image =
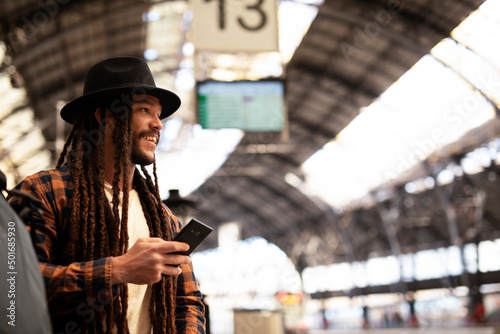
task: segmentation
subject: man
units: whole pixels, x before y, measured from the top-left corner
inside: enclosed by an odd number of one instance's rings
[[[180,105],[178,96],[167,90],[157,88],[147,64],[138,58],[120,57],[102,61],[93,66],[86,75],[83,95],[63,107],[60,117],[73,125],[55,169],[41,172],[27,177],[16,188],[33,196],[34,215],[28,224],[35,230],[34,243],[44,278],[54,332],[61,333],[204,333],[204,309],[196,280],[188,256],[172,254],[189,248],[188,244],[171,241],[180,228],[179,220],[162,203],[158,190],[154,150],[158,142],[163,119],[177,110]],[[154,182],[144,166],[153,164]]]

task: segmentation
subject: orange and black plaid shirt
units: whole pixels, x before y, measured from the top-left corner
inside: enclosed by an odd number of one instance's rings
[[[104,304],[110,303],[116,294],[116,286],[111,286],[111,257],[85,262],[61,263],[57,260],[62,257],[60,251],[65,240],[61,240],[62,231],[70,218],[73,187],[72,177],[68,169],[63,166],[62,168],[43,171],[27,177],[15,188],[32,196],[32,202],[33,216],[26,224],[34,228],[33,241],[46,287],[46,293],[54,329],[66,332],[69,328],[74,331],[82,320],[92,321],[96,311],[102,311]],[[178,333],[204,333],[204,307],[201,300],[202,297],[191,264],[181,266],[182,272],[177,281],[177,299],[176,322]],[[177,219],[168,209],[169,221],[175,232],[179,231],[180,225]],[[9,199],[12,205],[16,205],[18,198],[14,197]]]

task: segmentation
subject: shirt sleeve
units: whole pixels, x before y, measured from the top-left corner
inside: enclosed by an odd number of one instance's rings
[[[202,302],[202,296],[197,283],[191,263],[188,265],[181,265],[182,274],[178,276],[177,291],[177,312],[176,325],[178,333],[194,334],[197,333],[205,333],[205,323],[204,306]]]
[[[177,333],[182,334],[205,334],[205,308],[202,302],[202,296],[194,273],[192,264],[181,264],[182,273],[178,276],[177,283],[177,294],[176,301],[177,305],[176,322]],[[171,221],[175,234],[179,231],[181,227],[176,217],[170,212]]]
[[[71,263],[64,265],[57,263],[57,253],[58,236],[63,224],[62,219],[69,219],[70,211],[68,204],[68,195],[71,191],[68,182],[64,180],[64,176],[56,171],[46,171],[28,177],[15,188],[18,190],[32,196],[31,207],[33,213],[31,218],[26,222],[29,230],[33,229],[32,237],[45,285],[50,312],[53,317],[80,310],[84,310],[88,304],[102,304],[110,303],[113,297],[111,282],[111,257],[92,261]],[[19,203],[20,198],[13,195],[9,202],[14,206]]]

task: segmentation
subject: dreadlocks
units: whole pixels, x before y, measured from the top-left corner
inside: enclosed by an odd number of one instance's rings
[[[70,222],[64,228],[65,238],[70,240],[62,251],[65,262],[88,261],[110,256],[120,256],[128,250],[128,191],[123,192],[121,216],[119,211],[120,199],[119,183],[122,176],[124,185],[128,184],[128,173],[123,173],[130,160],[132,134],[131,127],[132,111],[130,107],[123,117],[114,116],[116,121],[112,131],[112,137],[115,147],[112,201],[110,206],[104,191],[104,135],[106,127],[105,111],[110,108],[110,103],[99,106],[100,124],[92,113],[82,112],[70,132],[55,168],[66,165],[70,170],[74,184]],[[153,167],[154,182],[144,166],[141,166],[142,176],[137,168],[134,173],[132,183],[139,196],[151,236],[171,240],[173,235],[165,208],[159,194],[155,161]],[[153,285],[149,313],[154,333],[175,333],[175,306],[176,278],[164,275],[161,280]],[[91,333],[111,333],[115,323],[118,333],[129,333],[127,322],[127,284],[118,284],[117,289],[117,297],[103,304],[105,312],[97,312],[95,319],[88,324],[82,324]]]

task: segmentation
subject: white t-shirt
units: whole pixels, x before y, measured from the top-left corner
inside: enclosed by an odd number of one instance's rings
[[[149,308],[152,288],[151,285],[147,285],[127,284],[128,290],[128,306],[127,313],[128,325],[130,333],[139,334],[150,334],[152,329],[149,313]],[[137,191],[133,190],[129,194],[128,221],[127,225],[129,240],[128,242],[129,248],[133,246],[139,238],[146,238],[150,237],[149,230],[142,208]],[[109,183],[105,182],[105,192],[111,206],[112,194],[112,187]],[[119,213],[121,217],[122,204],[122,191],[119,195],[120,201]]]

